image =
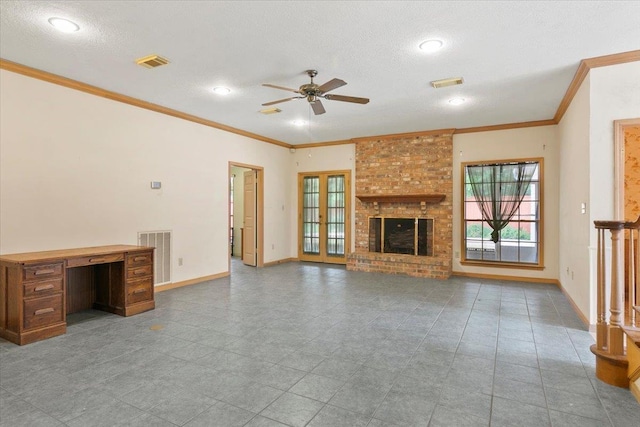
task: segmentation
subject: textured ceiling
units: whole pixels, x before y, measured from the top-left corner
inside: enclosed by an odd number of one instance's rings
[[[284,142],[298,144],[347,139],[354,137],[447,128],[460,128],[552,119],[582,59],[640,49],[640,1],[520,2],[330,1],[0,1],[0,58],[8,60]],[[331,93],[370,98],[370,104],[362,105],[325,100],[326,115],[313,116],[306,101],[299,100],[277,105],[283,113],[266,116],[258,113],[262,103],[295,95],[260,85],[266,83],[296,88],[309,81],[303,70],[318,69],[317,84],[336,77],[349,83]],[[166,57],[172,62],[158,69],[145,69],[133,63],[136,58],[156,53]],[[52,16],[68,18],[79,24],[82,30],[70,34],[60,33],[46,22]],[[430,56],[419,50],[418,43],[431,38],[443,39],[445,46]],[[464,76],[464,85],[437,89],[430,88],[431,80]],[[228,86],[233,93],[223,97],[211,93],[214,86]],[[468,102],[454,108],[447,100],[460,95]],[[308,121],[302,128],[290,125],[295,118]]]

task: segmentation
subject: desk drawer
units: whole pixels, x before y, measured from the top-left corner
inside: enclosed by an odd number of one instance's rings
[[[70,268],[90,265],[116,262],[124,260],[124,255],[121,253],[117,254],[99,255],[69,259],[67,262],[67,266]]]
[[[63,278],[57,278],[51,279],[24,283],[24,298],[35,297],[39,297],[63,291]]]
[[[64,321],[63,293],[40,298],[27,299],[23,301],[24,307],[23,317],[24,321],[24,329],[30,329],[40,327]]]
[[[127,305],[136,303],[144,301],[153,300],[153,282],[151,277],[145,279],[134,281],[129,282],[126,287],[127,291]]]
[[[151,264],[153,259],[153,252],[141,252],[143,253],[131,254],[127,254],[127,267],[131,267],[140,266],[144,265]]]
[[[62,276],[63,272],[63,263],[58,263],[54,264],[39,265],[29,266],[25,266],[23,269],[23,280],[25,281],[40,280],[52,277]]]
[[[151,276],[153,271],[153,266],[151,265],[145,265],[143,266],[135,267],[127,269],[127,279],[133,279],[142,278],[146,276]]]

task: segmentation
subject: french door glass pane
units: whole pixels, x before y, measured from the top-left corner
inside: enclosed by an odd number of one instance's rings
[[[344,256],[345,252],[345,230],[344,226],[345,210],[345,179],[344,175],[330,175],[327,180],[327,255],[332,256]]]
[[[303,180],[303,234],[302,238],[303,244],[303,252],[307,254],[320,254],[320,191],[319,177],[305,177]]]

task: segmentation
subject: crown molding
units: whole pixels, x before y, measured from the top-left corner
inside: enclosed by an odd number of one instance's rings
[[[553,125],[558,124],[552,119],[543,120],[535,121],[513,123],[494,125],[473,127],[456,129],[454,133],[457,134],[472,133],[492,131],[532,127]]]
[[[311,148],[329,146],[344,145],[348,144],[352,144],[355,142],[351,139],[344,140],[339,140],[322,142],[310,143],[298,144],[291,146],[296,149]]]
[[[455,130],[453,127],[449,129],[442,129],[428,130],[413,132],[390,134],[367,136],[352,138],[351,141],[355,143],[376,140],[403,139],[415,138],[427,136],[440,135],[444,135],[453,134]]]
[[[312,148],[348,144],[373,140],[403,139],[442,134],[460,134],[543,126],[558,124],[561,120],[578,90],[591,69],[631,62],[640,61],[640,50],[619,53],[581,60],[577,70],[553,118],[544,120],[512,123],[455,129],[441,129],[412,132],[358,137],[350,139],[294,145],[239,129],[189,114],[113,92],[60,76],[6,60],[0,58],[0,68],[9,71],[101,97],[207,126],[286,148]]]
[[[591,69],[606,66],[616,65],[631,62],[640,61],[640,50],[634,50],[620,53],[584,59],[580,63],[572,81],[569,86],[554,116],[553,121],[557,124],[560,122],[581,85]]]
[[[40,70],[2,59],[0,59],[0,68],[12,72],[83,92],[100,97],[145,109],[192,122],[250,138],[287,148],[292,148],[293,146],[287,143],[232,127],[199,117],[121,94],[103,89],[74,80]]]

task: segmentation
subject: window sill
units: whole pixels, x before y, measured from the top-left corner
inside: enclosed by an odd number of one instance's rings
[[[545,268],[543,265],[535,264],[509,263],[507,262],[483,261],[460,260],[460,265],[480,267],[505,268],[513,269],[534,270],[544,270]]]

